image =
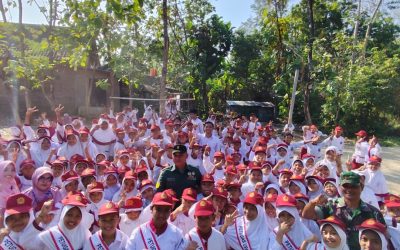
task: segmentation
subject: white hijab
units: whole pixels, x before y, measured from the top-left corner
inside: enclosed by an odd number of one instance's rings
[[[78,207],[82,214],[82,219],[80,223],[74,228],[70,230],[64,224],[63,220],[65,216],[68,211],[77,206],[67,205],[63,207],[61,212],[60,219],[58,225],[73,247],[75,249],[79,249],[83,248],[85,243],[89,238],[91,234],[90,233],[84,222],[88,216],[88,214],[84,207]],[[50,232],[51,229],[45,231],[39,234],[39,239],[50,249],[55,249],[54,244]]]
[[[328,223],[324,223],[320,226],[320,230],[322,233],[322,227],[323,229],[324,225],[330,225],[335,229],[339,236],[341,240],[340,244],[338,247],[334,248],[332,248],[326,245],[322,239],[322,242],[320,243],[312,243],[308,245],[307,249],[330,250],[349,250],[349,248],[347,244],[347,236],[345,231],[338,226],[334,224]]]
[[[243,219],[245,220],[246,231],[249,243],[253,249],[268,249],[269,243],[269,237],[270,231],[268,227],[265,213],[263,207],[260,205],[256,205],[257,211],[257,217],[252,221],[247,220],[245,216],[242,216],[236,219],[236,223],[240,223],[239,221]],[[225,238],[228,244],[234,249],[242,249],[238,241],[237,237],[235,224],[228,228],[225,234]]]
[[[106,122],[108,124],[108,128],[104,130],[100,128],[93,133],[93,138],[94,138],[99,141],[102,142],[106,143],[111,141],[115,139],[116,137],[112,128],[110,124],[107,119],[100,118],[98,122],[98,125],[100,125],[104,122]]]
[[[15,232],[10,230],[10,232],[9,237],[13,240],[18,244],[24,247],[29,245],[29,242],[34,239],[35,235],[31,235],[31,232],[30,227],[33,227],[33,222],[35,218],[34,215],[32,208],[29,212],[29,221],[26,227],[20,232]],[[6,221],[7,217],[10,216],[9,214],[5,213],[4,216],[4,224],[7,229],[8,227]]]
[[[300,247],[304,240],[309,239],[312,235],[311,231],[301,222],[300,218],[299,213],[296,207],[282,206],[278,207],[277,208],[277,215],[279,219],[279,214],[284,211],[288,212],[290,215],[294,217],[295,221],[291,227],[289,232],[286,235],[299,247]],[[278,230],[278,226],[275,230],[276,231]]]

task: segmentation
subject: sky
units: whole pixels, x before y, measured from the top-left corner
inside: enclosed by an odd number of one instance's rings
[[[238,27],[252,15],[251,4],[254,2],[251,0],[209,0],[215,6],[217,14],[223,17],[224,21],[230,21],[233,27]],[[36,5],[28,4],[28,0],[22,0],[24,5],[23,14],[23,22],[33,24],[42,24],[47,22],[45,18]],[[18,8],[13,8],[9,13],[8,18],[14,22],[18,22]],[[36,0],[40,4],[47,1],[43,0]]]

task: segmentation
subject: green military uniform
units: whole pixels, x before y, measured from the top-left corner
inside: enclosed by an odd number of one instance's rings
[[[200,185],[201,181],[201,174],[199,170],[193,166],[187,165],[182,170],[175,167],[173,164],[172,166],[165,168],[160,175],[157,184],[156,183],[157,192],[161,192],[167,189],[173,189],[176,193],[178,199],[180,199],[182,195],[184,189],[189,188],[193,188],[199,190]]]
[[[385,221],[382,214],[378,209],[373,206],[366,203],[361,200],[359,207],[355,209],[348,208],[343,197],[331,200],[325,205],[315,207],[318,218],[326,218],[333,215],[337,216],[340,219],[346,224],[347,242],[350,249],[359,250],[360,248],[358,234],[358,230],[357,226],[361,225],[365,220],[370,219],[374,219],[383,224],[386,225]],[[341,176],[341,185],[346,184],[356,185],[360,185],[360,180],[358,175],[352,172],[343,172]]]

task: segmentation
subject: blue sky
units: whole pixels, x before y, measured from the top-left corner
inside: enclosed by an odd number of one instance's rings
[[[239,27],[241,23],[247,20],[252,15],[251,4],[254,2],[251,0],[209,0],[215,6],[217,14],[222,16],[225,21],[230,21],[233,27]],[[29,5],[27,0],[22,0],[24,5],[23,20],[24,23],[39,24],[46,23],[46,20],[43,15],[35,5]],[[18,22],[18,10],[19,9],[15,8],[10,11],[8,18],[14,22]],[[40,4],[46,1],[38,0]]]

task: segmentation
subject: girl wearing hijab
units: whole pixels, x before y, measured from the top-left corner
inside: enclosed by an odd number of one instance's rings
[[[136,188],[136,178],[133,173],[133,171],[129,171],[125,173],[120,190],[116,193],[114,195],[112,199],[113,202],[118,204],[120,201],[128,198],[136,196],[138,192]]]
[[[285,194],[277,196],[276,204],[277,210],[277,214],[279,221],[279,226],[274,229],[273,233],[270,234],[271,249],[283,250],[286,249],[299,249],[304,240],[310,239],[313,235],[305,225],[301,222],[300,218],[299,213],[296,206],[296,199],[292,196]]]
[[[4,217],[4,224],[6,228],[1,231],[0,236],[0,243],[1,241],[0,249],[4,249],[8,250],[15,249],[34,250],[39,249],[36,239],[37,235],[43,230],[39,225],[47,215],[51,208],[53,203],[52,201],[48,201],[45,203],[35,220],[32,208],[32,199],[21,193],[10,195],[6,201],[6,207]]]
[[[6,206],[6,201],[8,197],[9,196],[14,194],[19,193],[19,189],[15,180],[16,172],[16,170],[14,162],[10,161],[1,161],[0,164],[0,210],[2,215]]]
[[[301,246],[300,250],[350,250],[347,244],[346,226],[340,219],[334,216],[331,216],[323,220],[318,221],[320,225],[320,230],[322,237],[322,241],[317,243],[318,242],[311,242],[314,240],[313,238],[305,240]]]
[[[378,249],[386,250],[386,249],[390,250],[394,249],[392,245],[390,245],[385,235],[387,234],[386,226],[377,221],[373,219],[368,219],[363,222],[359,227],[359,242],[361,250]]]
[[[35,162],[29,159],[27,159],[23,161],[20,166],[20,172],[22,173],[18,176],[20,183],[20,191],[22,192],[32,187],[32,176],[36,168],[35,166]]]
[[[276,200],[278,195],[276,194],[269,194],[264,197],[264,208],[266,215],[267,226],[271,232],[277,227],[279,226],[279,222],[277,218],[276,211]]]
[[[96,146],[99,153],[103,153],[107,156],[105,157],[113,156],[113,151],[114,145],[116,141],[116,137],[112,128],[110,125],[108,120],[104,118],[100,118],[97,125],[91,130],[92,140],[95,145]]]
[[[34,211],[38,211],[44,202],[51,199],[54,200],[55,205],[61,201],[61,194],[56,188],[52,187],[53,175],[52,170],[47,167],[41,167],[36,169],[32,176],[32,187],[25,191],[24,193],[32,199],[33,201],[32,205],[34,209]]]
[[[19,167],[22,161],[28,158],[24,152],[21,142],[21,140],[10,140],[12,141],[8,141],[6,148],[7,152],[8,152],[7,157],[6,159],[14,161],[17,173],[19,173],[20,172]]]
[[[308,196],[310,200],[313,199],[323,193],[323,186],[321,178],[317,176],[310,176],[306,177],[306,182],[308,190],[307,196]]]
[[[62,144],[58,151],[57,156],[66,158],[67,160],[71,160],[71,157],[75,155],[85,155],[84,149],[81,144],[73,130],[67,130],[66,133],[66,138],[67,142]]]
[[[324,180],[324,192],[328,199],[329,200],[335,199],[339,197],[339,193],[337,185],[336,179],[332,178],[328,178]]]
[[[90,202],[87,207],[86,210],[91,214],[93,214],[94,218],[94,222],[91,228],[91,232],[95,232],[99,230],[98,223],[98,213],[101,206],[107,203],[107,202],[104,198],[104,187],[102,183],[98,182],[93,182],[87,186],[87,190],[86,194]]]
[[[61,197],[65,197],[71,192],[76,192],[78,191],[79,181],[79,177],[77,173],[75,171],[71,170],[62,175],[62,186],[60,191],[61,195]]]
[[[267,225],[266,215],[263,208],[263,196],[254,191],[247,194],[244,200],[244,216],[236,217],[238,213],[236,211],[225,218],[225,222],[220,231],[223,233],[228,246],[234,249],[269,249],[269,245],[270,243],[268,239],[270,232]]]
[[[118,181],[118,175],[116,171],[112,169],[107,169],[105,172],[105,183],[104,198],[107,200],[111,201],[113,197],[114,194],[120,190],[120,185]]]
[[[87,202],[84,196],[78,192],[67,196],[62,202],[64,206],[61,212],[59,224],[39,234],[39,238],[42,246],[38,249],[48,250],[53,249],[65,249],[71,250],[76,249],[82,249],[84,245],[89,239],[91,235],[85,223],[86,220],[89,215],[85,209]]]
[[[50,160],[49,157],[50,156],[52,149],[52,143],[51,138],[47,136],[42,136],[44,137],[41,137],[37,140],[38,146],[31,149],[30,152],[32,160],[34,160],[36,164],[36,167],[45,166],[46,162],[50,162],[54,161],[56,157],[55,154],[52,154]]]

